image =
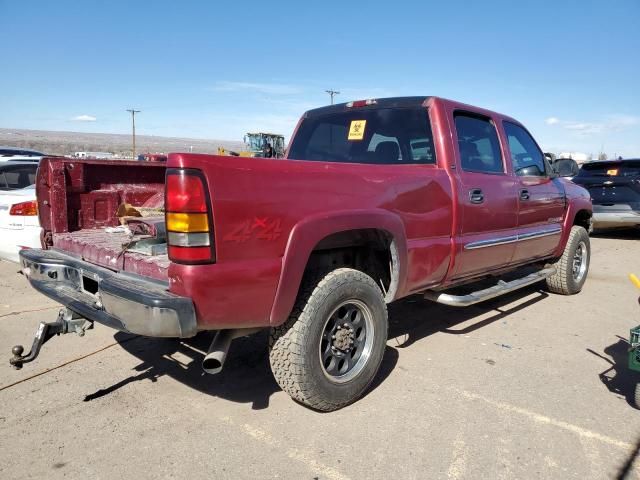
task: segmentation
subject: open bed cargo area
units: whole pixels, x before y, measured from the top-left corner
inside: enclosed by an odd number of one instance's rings
[[[92,263],[117,271],[125,271],[166,281],[169,262],[166,253],[146,254],[128,251],[135,241],[151,235],[132,234],[108,230],[127,222],[130,207],[140,210],[148,209],[162,212],[164,205],[164,186],[166,166],[162,163],[122,161],[82,160],[63,158],[44,158],[41,163],[36,187],[39,200],[39,214],[46,246],[72,254]],[[155,216],[152,220],[161,225],[163,218]]]

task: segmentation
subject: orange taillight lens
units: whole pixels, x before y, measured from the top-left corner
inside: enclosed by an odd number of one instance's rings
[[[168,212],[166,215],[166,221],[167,231],[174,232],[182,232],[186,233],[193,232],[209,232],[209,227],[207,214],[195,213],[184,213]]]

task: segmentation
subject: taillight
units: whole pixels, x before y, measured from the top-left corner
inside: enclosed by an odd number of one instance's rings
[[[11,206],[9,214],[13,216],[35,216],[38,214],[37,207],[37,201],[33,200],[35,201],[30,201],[18,203]]]
[[[168,169],[166,178],[165,201],[168,254],[171,261],[188,264],[211,263],[215,261],[215,253],[214,236],[210,201],[205,178],[199,170],[187,169]]]

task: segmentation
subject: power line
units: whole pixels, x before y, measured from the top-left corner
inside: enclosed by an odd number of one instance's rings
[[[340,92],[339,91],[331,90],[325,90],[325,92],[329,94],[331,99],[331,105],[335,104],[334,103],[334,96],[340,94]]]
[[[132,159],[134,160],[136,159],[136,155],[135,134],[135,114],[141,112],[140,110],[130,109],[125,110],[129,112],[130,112],[132,117]]]

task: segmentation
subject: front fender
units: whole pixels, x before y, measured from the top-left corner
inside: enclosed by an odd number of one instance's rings
[[[374,229],[386,231],[391,235],[397,256],[397,282],[394,286],[396,291],[388,291],[388,299],[394,299],[398,292],[403,292],[406,278],[407,266],[407,242],[403,223],[398,216],[388,211],[376,209],[374,210],[352,210],[321,214],[308,217],[296,224],[291,231],[284,253],[281,273],[270,317],[270,324],[276,326],[282,324],[288,317],[294,305],[307,263],[313,250],[321,240],[332,234],[359,229]]]
[[[592,214],[592,204],[590,195],[586,189],[574,184],[566,184],[565,187],[568,203],[567,212],[565,216],[561,240],[554,254],[555,257],[561,257],[569,237],[572,227],[575,223],[575,219],[580,211],[586,211]]]

